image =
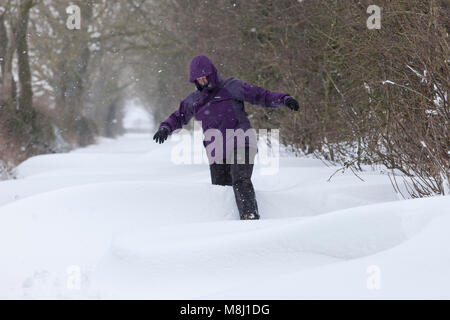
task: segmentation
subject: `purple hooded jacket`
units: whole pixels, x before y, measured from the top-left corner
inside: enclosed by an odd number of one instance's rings
[[[234,78],[222,79],[214,65],[208,57],[202,55],[194,57],[190,65],[190,82],[194,83],[197,78],[206,76],[210,85],[202,90],[196,90],[181,101],[179,109],[170,115],[160,126],[169,129],[170,134],[188,123],[192,117],[201,122],[203,131],[205,135],[204,145],[208,150],[208,145],[216,139],[207,134],[208,129],[217,129],[222,135],[223,158],[236,147],[247,146],[257,148],[255,133],[251,126],[244,108],[244,101],[267,108],[274,108],[285,105],[285,99],[290,96],[286,93],[272,92]],[[233,132],[245,132],[245,137],[242,139],[227,135],[227,129],[238,130]],[[207,152],[211,164],[211,156],[216,154],[212,150],[211,154]]]

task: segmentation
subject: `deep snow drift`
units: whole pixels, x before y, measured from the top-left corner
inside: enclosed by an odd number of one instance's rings
[[[97,145],[69,153],[39,156],[24,162],[18,169],[19,179],[0,182],[0,298],[243,298],[247,299],[348,298],[450,298],[450,197],[408,200],[398,200],[386,175],[368,171],[362,174],[363,182],[350,173],[338,174],[328,183],[327,178],[338,168],[327,167],[319,160],[288,157],[281,158],[279,172],[274,175],[263,175],[256,165],[253,178],[262,219],[258,221],[240,221],[231,187],[211,186],[207,164],[175,165],[170,161],[171,151],[176,142],[170,141],[163,145],[152,143],[150,134],[128,134],[116,140],[104,139]]]

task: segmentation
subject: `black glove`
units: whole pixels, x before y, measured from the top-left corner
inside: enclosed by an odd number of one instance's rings
[[[297,111],[299,110],[299,105],[298,101],[293,98],[293,97],[290,96],[285,99],[285,105],[292,110]]]
[[[169,130],[165,127],[160,127],[158,131],[155,134],[153,138],[154,141],[155,139],[155,142],[160,144],[164,142],[168,137],[169,133]]]

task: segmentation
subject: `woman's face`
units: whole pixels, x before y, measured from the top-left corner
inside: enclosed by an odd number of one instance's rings
[[[208,83],[208,81],[206,77],[207,76],[202,76],[204,77],[200,77],[196,79],[197,81],[200,85],[204,85]]]

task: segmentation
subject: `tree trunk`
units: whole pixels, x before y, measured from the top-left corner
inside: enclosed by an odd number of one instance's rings
[[[23,0],[20,4],[17,23],[14,27],[15,38],[18,58],[18,72],[20,87],[20,94],[18,100],[18,107],[26,123],[33,121],[35,114],[32,110],[32,101],[33,95],[31,81],[31,72],[30,68],[27,37],[27,33],[29,16],[29,12],[33,5],[33,0]]]
[[[5,71],[6,56],[8,47],[8,39],[7,32],[4,20],[4,17],[6,12],[1,15],[0,16],[0,71],[1,69],[0,76],[0,83],[4,83],[3,82]]]
[[[5,23],[6,11],[0,17],[0,57],[1,61],[0,65],[1,69],[0,78],[0,105],[6,106],[14,104],[16,97],[16,85],[14,79],[12,75],[12,62],[15,49],[15,45],[12,33],[8,38],[8,32]]]

